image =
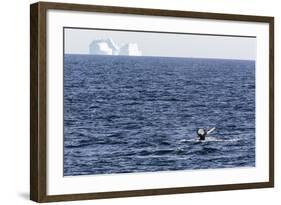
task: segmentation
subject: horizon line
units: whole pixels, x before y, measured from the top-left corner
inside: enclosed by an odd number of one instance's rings
[[[232,60],[249,61],[256,61],[256,59],[249,59],[229,58],[210,57],[190,57],[174,56],[159,56],[155,55],[151,56],[143,55],[139,56],[129,55],[103,55],[97,54],[81,53],[64,53],[64,55],[81,55],[98,56],[118,56],[122,57],[126,56],[131,57],[150,57],[167,58],[180,58],[197,59],[202,59],[219,60]]]

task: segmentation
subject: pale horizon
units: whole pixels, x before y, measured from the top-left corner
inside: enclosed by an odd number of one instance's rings
[[[112,39],[116,44],[121,45],[129,43],[136,43],[142,53],[142,56],[161,57],[197,58],[227,59],[248,60],[256,60],[256,37],[225,36],[205,35],[169,33],[143,32],[138,31],[100,30],[72,28],[64,28],[64,38],[65,54],[89,54],[89,46],[93,40],[99,40]]]

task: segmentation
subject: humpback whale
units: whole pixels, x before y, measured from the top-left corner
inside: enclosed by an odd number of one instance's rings
[[[217,128],[214,127],[212,128],[207,130],[206,128],[206,130],[203,128],[198,128],[197,130],[197,134],[199,138],[199,140],[205,140],[206,136],[212,132]]]

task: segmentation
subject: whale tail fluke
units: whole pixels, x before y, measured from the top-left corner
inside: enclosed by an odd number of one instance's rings
[[[216,128],[214,127],[212,128],[207,131],[207,135],[214,131]]]

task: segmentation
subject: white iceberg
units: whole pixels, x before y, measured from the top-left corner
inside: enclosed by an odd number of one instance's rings
[[[123,55],[136,56],[141,56],[142,54],[142,53],[139,49],[137,44],[135,43],[129,43],[125,45],[120,48],[119,55]]]
[[[93,40],[89,47],[89,53],[93,55],[120,55],[137,56],[141,56],[142,54],[142,53],[139,49],[137,44],[135,43],[128,43],[121,47],[116,44],[113,40],[109,38],[110,39],[100,40]]]
[[[106,39],[108,40],[94,40],[90,45],[89,50],[90,54],[101,55],[113,55],[119,52],[119,47],[110,39]]]

